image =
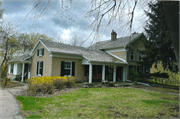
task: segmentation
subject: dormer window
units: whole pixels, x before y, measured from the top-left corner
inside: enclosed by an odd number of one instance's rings
[[[38,49],[37,54],[37,56],[43,56],[44,54],[44,48],[40,49]]]
[[[133,60],[134,60],[134,50],[132,48],[130,51],[130,59]]]

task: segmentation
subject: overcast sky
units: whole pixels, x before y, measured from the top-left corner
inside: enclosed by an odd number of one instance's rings
[[[46,14],[46,15],[38,19],[33,23],[32,15],[34,15],[35,14],[30,14],[25,20],[18,28],[22,33],[26,33],[30,31],[33,31],[45,34],[48,36],[52,37],[56,40],[60,37],[68,42],[68,41],[72,36],[77,35],[83,36],[84,39],[88,37],[92,30],[93,29],[86,29],[86,28],[93,20],[93,18],[88,18],[88,19],[83,16],[85,14],[82,14],[87,5],[86,3],[82,3],[82,4],[78,3],[73,5],[73,15],[71,15],[71,13],[67,14],[75,20],[75,22],[71,23],[66,22],[68,21],[67,19],[63,19],[60,15],[57,17],[53,16],[48,10]],[[3,18],[7,20],[9,20],[16,25],[18,25],[23,21],[30,9],[28,8],[27,8],[31,1],[29,0],[3,0],[2,7],[5,11],[3,13]],[[143,28],[146,18],[144,14],[144,9],[143,11],[142,6],[138,5],[136,8],[134,16],[134,19],[132,31],[122,31],[124,32],[118,31],[116,36],[120,37],[129,35],[131,33],[135,32],[139,32],[139,33],[143,32]],[[119,29],[112,25],[101,35],[103,36],[99,39],[100,41],[105,40],[109,40],[111,36],[110,35],[113,28],[116,32],[117,29]],[[52,1],[51,6],[53,10],[58,10],[58,7],[57,2],[53,2]],[[89,40],[90,41],[91,40],[93,36],[91,36]]]

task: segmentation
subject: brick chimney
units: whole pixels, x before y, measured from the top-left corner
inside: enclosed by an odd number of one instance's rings
[[[111,37],[111,41],[113,41],[117,39],[117,33],[113,30],[112,29]]]

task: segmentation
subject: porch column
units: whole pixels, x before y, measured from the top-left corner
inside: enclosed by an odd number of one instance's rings
[[[30,77],[30,69],[31,65],[29,63],[28,68],[28,73],[27,71],[28,75],[28,80]]]
[[[102,81],[105,81],[105,65],[103,65],[102,68]]]
[[[22,73],[21,82],[23,82],[24,74],[24,66],[25,64],[23,62],[22,67]]]
[[[89,67],[89,83],[92,83],[92,64],[90,62]]]
[[[116,82],[116,66],[114,64],[113,76],[113,82]]]
[[[125,81],[126,76],[126,72],[125,74],[126,70],[126,66],[123,66],[123,81]]]

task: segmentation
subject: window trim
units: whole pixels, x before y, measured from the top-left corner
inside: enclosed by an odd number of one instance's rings
[[[42,76],[42,74],[40,74],[40,69],[41,67],[40,66],[41,62],[44,62],[42,61],[38,61],[38,76]],[[43,68],[43,67],[42,66],[42,68]]]
[[[134,53],[134,49],[131,49],[130,52],[130,60],[133,61],[134,61]],[[131,56],[133,56],[133,59],[131,59]],[[132,50],[133,52],[131,52]]]
[[[65,70],[69,69],[70,71],[70,75],[63,75],[66,76],[72,76],[72,61],[64,61],[64,70]],[[70,68],[66,68],[65,66],[67,65],[65,64],[69,62],[70,64]]]
[[[44,48],[42,48],[40,49],[39,50],[39,56],[44,56],[42,54],[42,50]]]

